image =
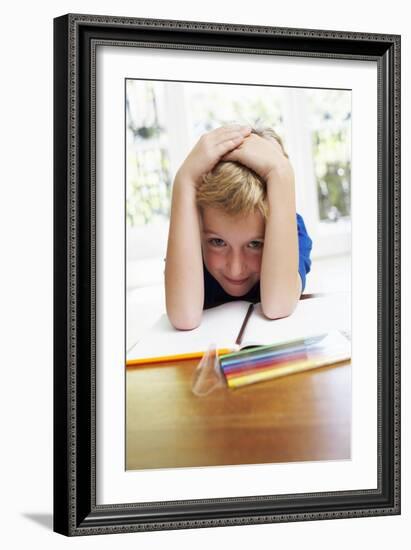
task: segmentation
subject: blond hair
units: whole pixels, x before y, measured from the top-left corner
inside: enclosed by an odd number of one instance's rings
[[[249,168],[237,162],[229,161],[220,161],[210,172],[204,175],[196,190],[196,203],[200,210],[205,207],[213,207],[233,216],[252,213],[258,210],[267,220],[268,210],[266,191],[266,184],[262,178]],[[252,133],[267,139],[275,139],[281,147],[283,153],[288,158],[281,139],[275,131],[269,128],[252,129]]]

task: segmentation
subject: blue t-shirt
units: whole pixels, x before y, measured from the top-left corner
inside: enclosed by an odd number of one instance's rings
[[[205,293],[204,302],[204,310],[228,302],[238,300],[243,300],[255,303],[260,302],[260,282],[258,281],[247,294],[238,297],[229,295],[208,271],[203,262],[204,278],[204,289]],[[299,251],[299,265],[298,269],[302,283],[302,292],[306,284],[306,275],[310,272],[311,264],[310,254],[312,247],[312,242],[308,234],[302,217],[297,213],[297,224]]]

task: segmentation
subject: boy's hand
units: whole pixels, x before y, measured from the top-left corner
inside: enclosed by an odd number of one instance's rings
[[[284,156],[281,146],[274,138],[264,138],[255,134],[249,134],[237,148],[225,155],[221,160],[238,162],[246,166],[252,170],[266,182],[272,179],[280,177],[293,178],[293,172],[291,164],[288,159]]]
[[[250,135],[251,129],[252,128],[234,125],[217,128],[203,135],[186,158],[179,170],[180,176],[183,176],[195,184],[201,181],[202,176],[212,170],[222,157],[242,144],[245,138]]]

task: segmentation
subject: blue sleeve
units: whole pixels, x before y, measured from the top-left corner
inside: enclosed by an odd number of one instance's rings
[[[306,275],[310,272],[311,266],[311,262],[310,255],[312,247],[312,241],[309,236],[306,229],[303,218],[297,213],[297,229],[298,233],[299,253],[299,266],[298,270],[301,278],[302,284],[302,292],[306,285]]]

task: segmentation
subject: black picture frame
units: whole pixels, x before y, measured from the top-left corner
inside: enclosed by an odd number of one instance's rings
[[[198,22],[156,20],[119,17],[70,14],[54,19],[54,531],[68,536],[280,522],[400,514],[400,36],[392,35],[266,27]],[[96,329],[96,248],[95,111],[95,60],[96,42],[114,45],[150,43],[159,47],[251,53],[375,61],[378,68],[378,294],[378,457],[378,489],[343,492],[236,498],[107,505],[96,505]]]

